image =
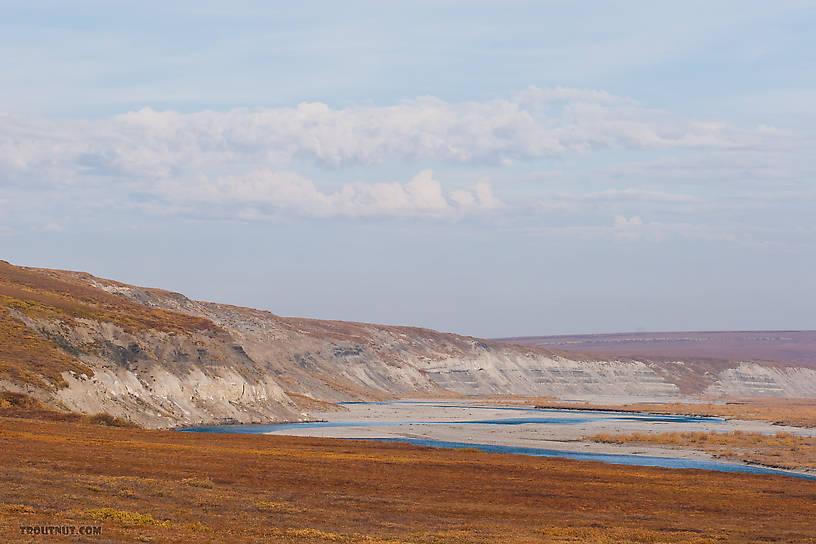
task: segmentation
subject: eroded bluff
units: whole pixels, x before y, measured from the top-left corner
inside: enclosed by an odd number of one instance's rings
[[[816,396],[816,371],[801,367],[729,362],[713,373],[710,365],[703,371],[681,361],[658,361],[585,357],[414,328],[281,317],[264,311],[192,300],[177,293],[127,285],[82,273],[13,267],[5,262],[0,269],[0,293],[5,317],[46,341],[73,361],[57,368],[60,379],[48,381],[46,369],[18,364],[22,371],[0,373],[0,387],[30,394],[64,408],[87,413],[104,412],[153,428],[202,423],[288,421],[308,418],[306,411],[320,401],[376,400],[405,396],[481,395],[507,394],[546,396],[598,395],[654,398],[706,392],[716,394]]]

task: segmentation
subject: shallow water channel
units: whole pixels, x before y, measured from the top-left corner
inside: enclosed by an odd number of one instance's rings
[[[741,422],[719,418],[670,415],[635,414],[626,412],[538,409],[523,407],[487,405],[471,402],[447,401],[401,401],[370,403],[345,403],[348,411],[320,413],[327,421],[279,424],[203,426],[181,429],[190,432],[274,434],[404,442],[424,446],[454,448],[475,448],[483,451],[599,461],[615,464],[697,469],[765,474],[781,474],[815,480],[816,476],[713,459],[708,454],[648,446],[623,446],[590,442],[581,438],[600,433],[695,431],[729,431],[739,429],[751,432],[801,431],[801,429],[775,427],[762,422]]]

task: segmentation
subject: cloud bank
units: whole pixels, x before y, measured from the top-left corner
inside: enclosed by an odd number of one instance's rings
[[[615,223],[618,232],[642,229],[632,218],[651,224],[650,212],[669,214],[674,219],[697,210],[712,199],[677,189],[686,182],[736,184],[776,182],[807,183],[814,170],[809,161],[793,161],[814,143],[810,135],[761,126],[746,128],[709,120],[700,120],[643,106],[635,100],[599,90],[530,88],[505,99],[454,103],[427,96],[390,105],[333,108],[319,101],[288,107],[183,113],[146,108],[102,119],[46,119],[0,114],[0,197],[9,199],[32,190],[70,194],[82,205],[109,206],[111,201],[152,212],[182,211],[192,215],[262,219],[288,214],[321,218],[383,217],[449,219],[511,211],[532,219],[548,214],[574,214],[579,224],[591,215],[602,216]],[[579,179],[576,169],[546,176],[523,202],[511,202],[501,195],[515,183],[505,180],[497,191],[478,170],[511,165],[523,177],[525,168],[554,161],[575,163],[608,152],[626,157],[643,153],[650,159],[638,162],[614,161],[587,169],[581,187],[591,180],[606,188],[576,195],[562,180]],[[347,172],[380,165],[415,168],[398,181],[348,182]],[[447,186],[428,169],[431,164],[459,171],[457,188]],[[461,179],[474,179],[464,188]]]
[[[335,191],[322,191],[310,180],[294,172],[261,170],[242,176],[232,176],[211,180],[198,180],[194,182],[165,181],[158,184],[154,192],[168,201],[194,203],[221,209],[226,207],[238,210],[239,216],[245,219],[260,219],[288,212],[310,217],[328,218],[333,217],[368,217],[387,216],[441,218],[456,218],[469,213],[495,211],[505,206],[493,193],[489,183],[479,182],[466,189],[445,191],[429,168],[420,172],[407,183],[357,183],[345,184]]]
[[[604,92],[567,89],[544,90],[532,88],[509,99],[480,102],[451,103],[428,97],[404,101],[392,106],[333,109],[323,103],[301,103],[297,107],[245,109],[184,114],[174,111],[158,111],[147,108],[100,120],[49,120],[0,115],[0,166],[14,172],[38,171],[53,175],[104,174],[170,176],[191,168],[247,164],[278,167],[302,163],[328,168],[390,162],[438,161],[455,164],[501,164],[514,161],[548,158],[605,149],[735,149],[768,146],[791,136],[763,126],[749,131],[718,122],[694,120],[638,105],[635,101]]]

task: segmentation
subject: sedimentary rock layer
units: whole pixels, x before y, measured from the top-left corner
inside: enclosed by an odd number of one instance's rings
[[[531,346],[520,346],[417,328],[281,317],[265,311],[192,300],[178,293],[123,284],[82,273],[18,267],[0,261],[0,388],[27,393],[56,406],[84,413],[106,412],[151,427],[224,422],[278,421],[308,418],[297,403],[304,396],[323,401],[373,400],[407,396],[482,395],[504,394],[553,396],[606,395],[655,398],[682,394],[816,396],[816,371],[796,366],[722,359],[708,363],[574,355]]]

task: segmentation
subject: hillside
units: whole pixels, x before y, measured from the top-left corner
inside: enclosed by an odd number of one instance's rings
[[[307,418],[312,399],[328,402],[383,399],[406,396],[489,395],[503,394],[568,396],[601,395],[657,398],[682,394],[816,396],[816,370],[792,363],[752,362],[745,359],[697,361],[575,355],[534,346],[515,345],[416,328],[283,317],[264,311],[192,300],[180,294],[157,289],[132,286],[78,272],[18,267],[0,260],[0,389],[27,394],[51,406],[84,413],[106,413],[152,428],[202,423],[298,420]]]

